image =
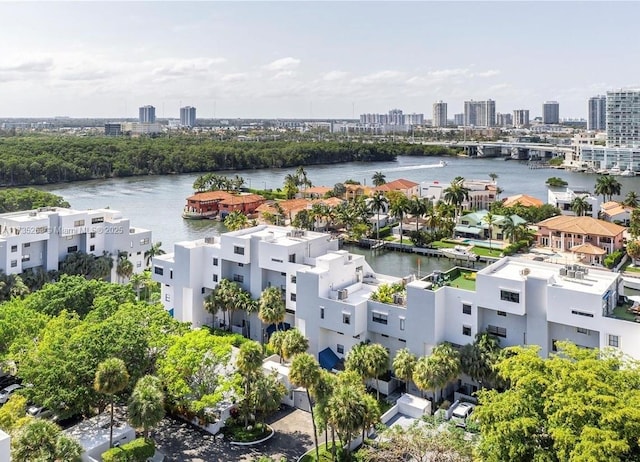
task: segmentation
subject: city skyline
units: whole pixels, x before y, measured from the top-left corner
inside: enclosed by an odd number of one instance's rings
[[[449,116],[463,112],[464,100],[495,100],[497,113],[511,113],[516,109],[529,109],[531,119],[541,116],[544,101],[559,101],[560,118],[587,118],[588,99],[614,89],[637,87],[638,63],[631,59],[620,61],[619,45],[624,44],[625,56],[635,56],[640,48],[633,36],[633,20],[640,11],[640,3],[594,3],[376,2],[321,2],[281,3],[218,2],[212,3],[126,3],[126,15],[111,3],[2,3],[3,17],[23,19],[7,22],[0,31],[5,50],[0,58],[0,117],[62,117],[134,118],[140,106],[155,105],[158,118],[179,118],[179,107],[195,106],[201,118],[356,118],[363,113],[383,113],[396,106],[408,113],[424,113],[430,118],[435,101],[447,102]],[[598,18],[598,41],[593,41],[593,18]],[[486,25],[479,35],[476,24]],[[523,27],[532,33],[523,36]]]

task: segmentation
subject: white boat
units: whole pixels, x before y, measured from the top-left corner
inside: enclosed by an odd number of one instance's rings
[[[446,161],[442,160],[441,159],[438,165],[441,167],[444,167],[448,165]]]
[[[617,163],[610,169],[609,170],[609,174],[612,175],[621,175],[622,173],[618,163]]]
[[[627,169],[620,174],[620,176],[627,177],[631,177],[636,176],[636,172],[635,172],[628,167]]]
[[[470,251],[469,248],[461,246],[456,246],[452,248],[445,248],[441,249],[442,254],[448,258],[461,260],[468,261],[476,261],[477,255]]]
[[[622,277],[623,285],[626,288],[637,290],[640,290],[640,278],[624,276]]]

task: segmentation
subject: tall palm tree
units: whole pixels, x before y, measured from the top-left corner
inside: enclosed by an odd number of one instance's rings
[[[134,268],[132,263],[128,257],[128,252],[124,251],[118,252],[118,257],[116,267],[116,273],[122,283],[129,278],[133,274]]]
[[[386,177],[382,172],[376,171],[372,177],[373,185],[377,187],[382,185],[386,183]]]
[[[380,216],[380,211],[385,210],[388,205],[388,201],[386,197],[383,193],[379,192],[373,196],[370,201],[371,210],[377,213],[376,235],[376,239],[379,240]]]
[[[275,324],[276,332],[280,323],[284,321],[286,313],[285,303],[282,296],[282,290],[274,286],[273,286],[263,290],[260,297],[258,315],[261,321],[267,324]]]
[[[238,371],[243,378],[244,392],[244,413],[245,428],[248,424],[248,419],[250,411],[248,408],[249,404],[251,385],[261,368],[264,353],[262,346],[256,342],[252,341],[248,341],[241,345],[236,360],[236,367]]]
[[[488,228],[489,234],[488,232],[489,238],[489,250],[493,249],[492,248],[492,237],[495,215],[491,212],[490,211],[484,216],[483,221],[488,224],[489,230]]]
[[[230,231],[235,231],[246,228],[249,224],[249,221],[246,215],[240,211],[236,210],[227,215],[224,220],[224,224],[226,228]]]
[[[306,190],[307,187],[311,187],[312,183],[308,178],[307,172],[305,170],[303,166],[299,166],[296,170],[295,175],[297,181],[297,185],[299,186],[303,186],[303,190],[307,191]]]
[[[146,267],[150,266],[153,257],[162,255],[166,253],[161,247],[162,247],[162,242],[158,241],[158,242],[153,243],[150,249],[146,251],[145,252],[144,257],[145,255]]]
[[[570,204],[572,210],[578,217],[584,216],[589,207],[589,204],[584,196],[576,196]]]
[[[445,201],[454,206],[456,214],[455,215],[456,220],[460,214],[462,205],[465,201],[469,199],[469,189],[464,186],[464,178],[456,177],[447,188],[445,188],[443,197]]]
[[[378,343],[372,343],[367,345],[365,352],[366,368],[368,377],[375,379],[376,385],[377,399],[380,400],[379,385],[379,376],[387,372],[389,364],[389,353],[385,347]]]
[[[408,203],[408,212],[415,218],[416,222],[416,233],[420,232],[419,231],[419,220],[422,216],[426,214],[430,207],[430,203],[424,199],[417,196],[413,196]]]
[[[403,348],[397,352],[392,364],[395,375],[405,382],[406,391],[408,392],[411,379],[416,365],[417,359],[415,355],[411,353],[409,349]]]
[[[150,429],[155,426],[163,419],[165,414],[164,405],[164,394],[162,390],[162,383],[158,377],[147,375],[140,378],[137,382],[128,403],[128,417],[129,421],[134,428],[142,428],[145,439],[149,437]]]
[[[491,180],[495,183],[499,175],[493,172],[488,174]]]
[[[605,175],[598,178],[596,182],[595,189],[595,193],[603,196],[603,202],[608,197],[610,201],[613,195],[619,195],[621,191],[621,185],[618,180],[614,177],[607,175]]]
[[[629,191],[626,196],[623,202],[623,205],[630,207],[637,208],[640,203],[640,199],[635,191]]]
[[[458,353],[448,344],[445,343],[435,346],[430,356],[426,356],[419,359],[416,364],[413,376],[414,383],[422,390],[430,390],[434,392],[434,400],[438,389],[444,389],[446,385],[456,378],[460,371],[460,361]]]
[[[404,216],[408,209],[408,200],[405,195],[401,195],[395,200],[390,202],[390,211],[394,216],[398,218],[399,222],[400,240],[401,245],[403,241],[403,224]]]
[[[283,187],[287,199],[292,199],[298,191],[298,180],[296,176],[292,174],[287,174],[285,177]]]
[[[510,243],[512,243],[518,240],[517,227],[514,222],[512,218],[507,216],[504,221],[502,231],[504,237],[508,239]]]
[[[316,453],[316,460],[320,460],[319,455],[318,435],[314,413],[314,408],[313,401],[311,397],[311,393],[316,387],[320,379],[320,366],[314,357],[308,353],[301,353],[294,356],[291,365],[289,375],[289,379],[294,386],[305,387],[307,398],[309,403],[312,420],[314,440]]]
[[[119,358],[109,358],[99,364],[95,375],[94,384],[94,389],[98,392],[108,395],[110,399],[110,428],[109,447],[112,447],[113,439],[114,402],[114,396],[126,388],[129,381],[129,375],[127,371],[126,366],[123,360]]]

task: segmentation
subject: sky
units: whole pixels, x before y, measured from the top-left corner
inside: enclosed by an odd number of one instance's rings
[[[510,113],[515,109],[529,109],[531,118],[541,115],[543,101],[558,100],[561,118],[587,118],[587,98],[615,88],[640,86],[640,41],[636,35],[640,2],[309,2],[46,2],[40,3],[0,2],[0,117],[137,117],[139,105],[154,105],[158,117],[177,118],[182,105],[196,106],[199,118],[349,118],[364,113],[385,113],[396,107],[407,113],[424,113],[430,120],[434,101],[447,101],[449,118],[463,110],[464,100],[496,100],[496,112]]]

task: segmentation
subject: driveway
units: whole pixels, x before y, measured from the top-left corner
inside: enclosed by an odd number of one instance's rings
[[[152,436],[156,442],[158,448],[167,455],[169,461],[182,462],[228,462],[237,461],[248,462],[258,458],[263,455],[274,457],[277,462],[283,456],[289,461],[294,461],[305,452],[314,447],[313,434],[310,413],[284,406],[281,411],[273,415],[267,422],[276,430],[274,437],[258,446],[250,447],[234,446],[222,438],[214,436],[181,420],[170,417],[166,417],[154,431]]]

